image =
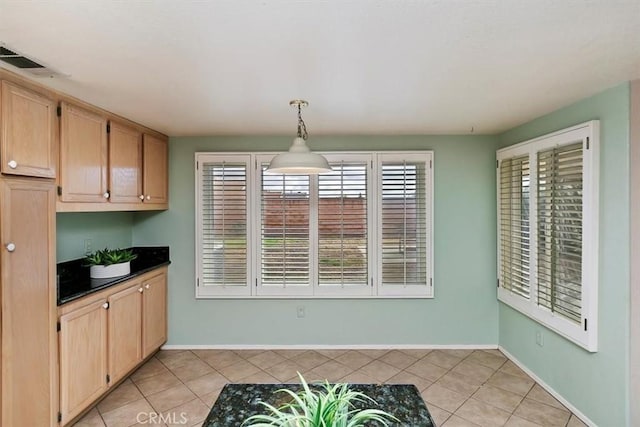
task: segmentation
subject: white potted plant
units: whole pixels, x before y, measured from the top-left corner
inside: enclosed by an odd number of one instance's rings
[[[105,249],[88,254],[85,259],[86,265],[90,266],[90,278],[109,278],[122,276],[130,274],[130,261],[138,256],[133,253],[131,249]]]

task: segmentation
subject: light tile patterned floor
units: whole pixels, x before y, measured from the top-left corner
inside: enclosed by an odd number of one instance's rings
[[[196,350],[192,351],[164,350],[158,353],[115,389],[82,419],[75,426],[125,427],[134,426],[163,426],[167,425],[200,426],[225,383],[269,383],[296,382],[298,370],[308,380],[323,380],[359,383],[411,383],[417,386],[438,426],[449,427],[484,426],[534,427],[539,426],[559,426],[574,427],[585,426],[581,421],[497,350],[240,350]]]

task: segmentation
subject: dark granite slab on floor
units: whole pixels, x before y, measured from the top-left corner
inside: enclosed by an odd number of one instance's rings
[[[263,400],[277,407],[285,403],[285,394],[276,392],[284,387],[296,392],[300,390],[300,384],[227,384],[222,390],[207,418],[203,423],[202,427],[229,427],[240,426],[249,417],[258,413],[265,413],[265,408],[258,403]],[[435,427],[435,424],[417,388],[413,385],[359,384],[351,384],[350,389],[361,392],[375,400],[378,404],[377,408],[372,404],[367,406],[385,411],[393,415],[400,420],[400,423],[392,423],[388,425],[414,427]],[[378,423],[371,423],[370,426],[378,426]],[[365,407],[356,405],[360,410]],[[311,387],[319,387],[315,385]]]

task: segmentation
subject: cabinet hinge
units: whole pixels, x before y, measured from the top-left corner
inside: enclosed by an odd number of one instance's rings
[[[61,117],[62,110],[61,106],[57,106],[56,111],[57,117]]]
[[[584,331],[587,331],[587,320],[585,317],[584,322]]]
[[[56,328],[57,332],[60,332],[61,330],[61,323],[59,322],[57,322]]]
[[[110,123],[107,123],[106,129],[107,133],[110,133],[111,128]]]
[[[110,376],[108,373],[106,376],[106,380],[107,384],[110,383]]]
[[[61,186],[57,186],[57,192],[58,196],[61,196],[62,194],[62,188]]]
[[[587,137],[586,140],[586,149],[588,150],[590,147],[590,137]]]
[[[61,412],[58,412],[57,417],[57,422],[60,423],[62,422],[62,416]]]

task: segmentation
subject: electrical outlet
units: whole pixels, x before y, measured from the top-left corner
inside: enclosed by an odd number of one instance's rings
[[[536,344],[541,347],[545,346],[544,345],[544,339],[542,331],[536,331]]]
[[[85,239],[84,242],[84,252],[86,256],[92,252],[92,239]]]
[[[296,312],[297,310],[297,318],[304,318],[306,314],[305,310],[305,306],[298,306]]]

